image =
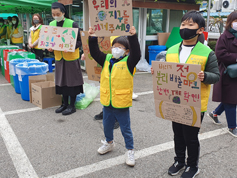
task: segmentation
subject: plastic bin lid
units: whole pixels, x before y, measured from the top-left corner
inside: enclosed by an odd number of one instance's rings
[[[32,75],[43,74],[47,73],[48,69],[48,64],[43,62],[22,62],[24,63],[20,63],[16,65],[16,74],[21,75]]]
[[[7,57],[7,61],[11,61],[9,60],[11,56],[19,55],[20,56],[16,56],[20,58],[21,55],[23,59],[24,58],[30,58],[27,56],[32,55],[34,55],[35,58],[35,54],[30,52],[24,51],[11,51],[13,52],[9,52]]]
[[[41,62],[37,59],[31,59],[17,58],[19,59],[14,59],[10,61],[9,62],[9,74],[15,76],[16,74],[15,66],[20,63],[27,62]]]
[[[166,46],[162,45],[151,45],[153,46],[148,46],[148,49],[153,50],[165,50],[166,48]]]

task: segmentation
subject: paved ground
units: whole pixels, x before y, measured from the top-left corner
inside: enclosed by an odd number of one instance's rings
[[[139,178],[171,178],[167,173],[167,169],[173,162],[174,153],[173,146],[173,135],[171,127],[171,122],[155,117],[154,100],[152,92],[152,83],[151,74],[144,73],[142,74],[136,74],[134,80],[134,91],[139,94],[138,99],[133,102],[133,106],[130,111],[131,115],[131,123],[134,136],[136,155],[136,166],[132,168],[125,165],[124,154],[126,150],[124,146],[124,141],[119,129],[114,131],[116,147],[113,152],[107,154],[102,156],[97,153],[98,146],[101,146],[100,140],[104,138],[103,131],[103,126],[101,121],[96,121],[92,118],[101,111],[102,107],[98,100],[94,101],[89,107],[84,110],[79,110],[74,114],[70,116],[63,116],[54,112],[56,107],[42,110],[30,103],[22,100],[20,95],[15,93],[13,87],[7,83],[3,76],[0,74],[0,131],[1,135],[0,140],[0,178],[34,178],[38,177],[57,178],[72,178],[76,177],[95,178],[120,178],[124,177]],[[220,119],[224,123],[220,126],[214,125],[208,117],[205,117],[200,133],[201,145],[200,166],[201,172],[198,177],[203,178],[237,178],[236,152],[237,148],[236,139],[226,132],[226,124],[225,115],[223,114]],[[216,107],[217,103],[209,102],[209,112]],[[85,74],[85,82],[99,84],[98,82],[88,81]],[[180,177],[180,174],[174,177]]]

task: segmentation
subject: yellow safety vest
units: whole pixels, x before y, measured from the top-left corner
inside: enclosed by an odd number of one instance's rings
[[[208,58],[209,55],[212,50],[210,49],[206,46],[199,42],[198,42],[193,49],[189,57],[186,61],[186,64],[196,64],[201,65],[201,70],[204,71]],[[201,83],[201,112],[206,112],[207,110],[208,101],[210,92],[211,86],[210,84],[204,84],[202,81]],[[167,52],[166,57],[166,61],[169,62],[173,62],[178,63],[180,62],[179,57],[179,50],[181,43],[180,43],[171,47]]]
[[[63,59],[67,61],[73,61],[78,59],[80,54],[79,49],[78,47],[74,52],[69,52],[65,53],[64,51],[60,51],[54,50],[55,60],[57,61],[61,61],[59,60]],[[74,27],[73,26],[73,22],[75,21],[65,18],[63,25],[63,27],[70,28]],[[50,26],[57,26],[57,21],[55,20],[49,23]]]
[[[40,27],[34,31],[32,30],[30,35],[31,35],[32,44],[37,40],[39,39],[40,30],[42,26],[41,24]],[[38,49],[42,49],[40,48],[38,48],[38,45],[32,48]]]
[[[11,40],[14,45],[15,44],[23,43],[23,36],[18,38],[12,37]],[[13,34],[18,34],[19,33],[18,28],[19,27],[22,25],[20,23],[17,28],[14,30]]]
[[[127,65],[127,62],[128,56],[127,56],[118,62],[114,64],[111,70],[111,72],[109,71],[110,59],[112,58],[112,54],[107,54],[101,74],[100,85],[100,100],[101,104],[105,106],[109,106],[110,104],[115,108],[127,108],[132,106],[133,81],[133,75],[131,74]]]
[[[2,25],[4,26],[0,27],[0,34],[3,33],[4,29],[5,27],[6,29],[6,25]],[[1,35],[1,39],[6,39],[6,34],[2,36]]]

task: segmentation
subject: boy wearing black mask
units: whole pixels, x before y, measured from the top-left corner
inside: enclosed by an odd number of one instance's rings
[[[193,11],[189,11],[181,18],[180,34],[183,41],[180,43],[175,45],[168,49],[166,56],[166,61],[169,62],[195,64],[201,65],[201,72],[199,72],[198,77],[201,82],[201,122],[207,109],[207,107],[211,85],[217,82],[220,76],[216,57],[214,52],[209,48],[198,41],[198,37],[203,33],[205,26],[205,21],[199,12]],[[199,173],[198,164],[200,148],[199,140],[198,139],[198,135],[200,128],[196,127],[188,126],[180,123],[172,122],[172,124],[174,135],[174,147],[176,156],[174,158],[174,164],[169,168],[168,173],[170,175],[177,175],[184,167],[185,169],[183,173],[182,172],[181,178],[193,178]],[[185,154],[187,148],[187,163],[185,163]]]

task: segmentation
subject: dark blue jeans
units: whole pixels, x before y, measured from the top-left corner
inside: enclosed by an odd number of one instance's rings
[[[219,115],[221,115],[224,110],[225,112],[228,125],[228,128],[236,128],[236,106],[237,105],[233,104],[220,103],[218,107],[217,107],[213,113]]]
[[[106,139],[107,143],[108,142],[113,140],[113,133],[115,121],[116,120],[119,122],[120,128],[125,141],[126,148],[129,149],[133,149],[133,136],[132,131],[130,125],[130,115],[129,108],[122,109],[118,109],[111,106],[105,107],[104,105],[103,112],[103,120],[104,132]]]

